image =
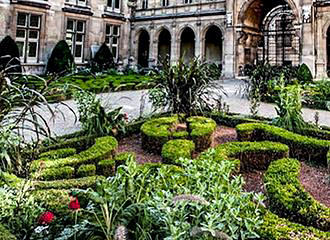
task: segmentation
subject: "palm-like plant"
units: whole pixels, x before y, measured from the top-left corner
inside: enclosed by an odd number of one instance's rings
[[[217,78],[209,64],[202,62],[197,58],[192,59],[189,64],[185,64],[183,59],[181,58],[177,64],[171,65],[167,60],[162,64],[163,68],[159,73],[153,75],[152,79],[154,86],[149,92],[151,102],[156,109],[166,108],[173,113],[183,113],[189,116],[194,114],[203,112],[205,110],[211,110],[212,106],[212,100],[214,100],[218,97],[220,93],[224,93],[223,89],[219,86],[216,83]]]
[[[0,170],[8,170],[7,168],[11,166],[16,170],[21,171],[20,157],[16,155],[20,152],[15,150],[20,148],[25,141],[24,138],[27,132],[33,132],[36,145],[42,137],[51,137],[51,131],[49,127],[48,121],[45,117],[45,112],[47,112],[50,117],[54,117],[56,110],[53,106],[49,105],[45,97],[49,91],[48,84],[55,79],[54,78],[47,81],[35,75],[19,73],[13,73],[9,70],[16,67],[15,66],[9,65],[0,71],[0,120],[1,124],[0,129],[0,135],[5,139],[1,139],[7,144],[1,144],[1,150],[0,161],[2,164]],[[44,86],[40,90],[36,90],[28,86],[24,82],[29,82],[27,81],[32,78],[36,78],[44,82]],[[8,138],[8,131],[12,135]],[[10,141],[10,139],[15,139],[15,141]]]

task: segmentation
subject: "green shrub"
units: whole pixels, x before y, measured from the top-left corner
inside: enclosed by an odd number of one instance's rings
[[[0,225],[0,240],[16,240],[17,238],[12,234],[1,224]]]
[[[95,72],[101,72],[109,69],[114,68],[115,64],[114,63],[113,56],[110,49],[109,48],[106,43],[103,43],[99,49],[96,53],[92,61],[92,71]]]
[[[239,141],[262,141],[266,140],[271,141],[280,142],[289,146],[290,152],[290,157],[299,159],[300,160],[313,161],[319,164],[323,165],[327,165],[327,156],[330,146],[330,142],[325,140],[321,140],[313,138],[300,135],[286,130],[281,128],[260,123],[253,123],[249,124],[243,124],[236,126]]]
[[[216,127],[217,126],[215,121],[209,118],[194,116],[196,117],[191,117],[187,119],[188,130],[190,134],[190,138],[192,139],[195,144],[196,148],[196,151],[202,151],[210,147],[213,139],[212,138],[213,132],[215,131]]]
[[[118,145],[117,140],[113,137],[109,136],[107,137],[101,137],[96,139],[94,145],[88,149],[77,154],[66,158],[52,160],[48,160],[42,161],[43,168],[59,168],[65,166],[79,167],[80,165],[85,164],[96,163],[101,160],[107,158],[112,158]],[[31,167],[31,171],[35,171],[40,168],[41,161],[37,160],[32,162]],[[40,171],[43,172],[44,170]]]
[[[61,74],[61,75],[66,72],[71,72],[74,67],[74,59],[72,55],[71,51],[68,45],[65,40],[61,40],[56,44],[48,61],[46,73],[54,73]]]
[[[4,187],[2,186],[6,185],[14,189],[20,189],[24,181],[23,179],[18,177],[14,174],[13,174],[6,172],[0,172],[0,187]]]
[[[193,151],[195,150],[195,143],[189,140],[171,140],[164,144],[163,146],[161,155],[163,159],[163,162],[171,164],[175,164],[177,159],[181,158],[179,157],[186,158],[191,158],[192,156]]]
[[[92,164],[88,164],[86,165],[82,165],[78,168],[77,172],[77,176],[82,177],[94,176],[96,173],[96,166]]]
[[[127,161],[131,160],[131,159],[135,161],[136,161],[136,154],[133,152],[123,152],[116,154],[116,156],[114,157],[116,168],[116,169],[121,165],[125,165]]]
[[[217,124],[235,128],[237,125],[245,123],[251,123],[264,122],[261,120],[255,119],[250,116],[238,115],[232,115],[224,114],[220,112],[212,112],[210,116]]]
[[[260,228],[257,232],[261,239],[270,240],[325,240],[330,239],[330,232],[323,232],[311,227],[307,227],[299,224],[293,223],[284,218],[280,218],[274,214],[269,211],[265,211],[263,218],[263,223]]]
[[[302,84],[311,83],[313,79],[313,77],[311,72],[307,65],[304,63],[299,66],[297,74],[297,78],[300,84]]]
[[[187,131],[183,130],[177,130],[176,127],[180,123],[179,118],[183,118],[183,116],[174,115],[170,117],[165,117],[153,119],[146,122],[141,126],[142,144],[143,149],[156,153],[160,153],[163,145],[167,142],[172,139],[191,139],[194,141],[197,151],[201,151],[206,149],[211,146],[212,139],[212,135],[216,127],[215,121],[209,118],[203,117],[191,117],[187,119]]]
[[[69,194],[72,190],[64,189],[47,189],[43,190],[36,190],[32,192],[31,193],[36,202],[45,205],[46,209],[53,212],[56,216],[60,217],[63,213],[68,215],[73,211],[68,208],[68,206],[70,199]]]
[[[66,167],[56,168],[48,168],[44,170],[38,175],[37,173],[33,174],[32,173],[32,178],[37,178],[41,180],[49,181],[50,180],[69,179],[74,177],[75,170],[73,167],[65,166]]]
[[[178,116],[174,115],[176,116],[159,118],[150,120],[146,122],[141,126],[142,148],[149,151],[157,153],[160,153],[163,145],[168,141],[169,141],[171,137],[171,133],[169,129],[176,124],[179,123]]]
[[[99,161],[97,165],[97,169],[98,173],[102,175],[107,177],[108,176],[113,176],[115,172],[115,167],[116,163],[115,160],[111,159],[107,159]]]
[[[76,154],[76,149],[72,148],[63,148],[65,149],[50,150],[52,151],[45,152],[39,155],[39,158],[48,159],[50,160],[53,159],[63,158]]]
[[[216,152],[218,157],[223,157],[224,155],[228,158],[232,158],[240,160],[240,171],[266,170],[271,162],[277,159],[288,157],[289,153],[289,149],[288,146],[280,143],[264,141],[265,142],[235,142],[222,144],[216,147]]]
[[[92,188],[96,186],[96,181],[104,179],[104,177],[102,176],[91,176],[87,177],[71,179],[67,179],[50,181],[33,181],[32,185],[36,190],[49,189],[83,189]]]
[[[38,150],[41,152],[46,152],[59,149],[72,148],[76,149],[79,153],[80,152],[88,148],[94,144],[96,136],[94,135],[90,135],[92,136],[81,136],[70,138],[58,138],[56,142],[52,142],[48,144],[47,145],[44,141],[44,146],[43,146]]]
[[[307,226],[312,226],[325,231],[330,231],[330,209],[319,203],[301,186],[299,178],[300,172],[300,162],[295,159],[287,159],[281,159],[271,163],[265,175],[265,183],[270,201],[270,207],[273,212],[294,222],[297,222]]]
[[[7,73],[21,73],[22,71],[20,60],[20,56],[18,47],[16,43],[10,36],[6,36],[0,43],[0,72],[3,71]]]

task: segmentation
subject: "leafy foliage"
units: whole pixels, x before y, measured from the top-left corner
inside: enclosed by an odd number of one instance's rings
[[[291,131],[298,132],[305,128],[306,124],[303,118],[302,113],[302,100],[301,102],[302,90],[299,84],[285,86],[284,79],[285,77],[281,76],[280,81],[280,85],[278,86],[279,92],[279,98],[275,102],[277,106],[276,110],[278,117],[274,119],[274,124],[278,126],[286,129]]]
[[[74,67],[74,59],[72,55],[71,51],[68,45],[65,40],[61,40],[56,44],[48,61],[46,73],[54,73],[62,75],[63,74],[67,72],[71,72]]]
[[[10,36],[6,36],[0,43],[0,71],[6,70],[7,73],[20,73],[23,71],[22,70],[19,58],[19,50],[16,43]]]
[[[183,113],[189,116],[211,108],[211,100],[216,98],[220,94],[215,89],[222,91],[220,86],[216,87],[214,70],[207,63],[203,63],[198,59],[194,57],[189,64],[185,64],[183,59],[180,59],[178,63],[171,66],[169,62],[163,62],[163,70],[158,73],[153,75],[152,78],[155,85],[149,92],[151,102],[156,109],[167,108],[172,113]]]
[[[82,221],[77,225],[81,227],[80,236],[91,236],[112,239],[118,226],[127,228],[130,239],[143,240],[150,239],[188,239],[208,239],[221,236],[227,239],[243,239],[259,237],[255,231],[259,228],[261,221],[260,212],[257,205],[262,198],[251,193],[242,192],[243,181],[241,177],[231,177],[232,172],[236,166],[233,161],[216,161],[215,156],[215,151],[211,150],[201,156],[198,160],[181,159],[182,169],[176,166],[152,164],[147,164],[143,166],[138,166],[135,161],[130,161],[124,166],[119,167],[117,174],[99,185],[96,191],[87,192],[90,203],[85,211],[88,221]],[[77,229],[77,226],[65,228],[61,235]],[[251,199],[258,199],[256,205],[251,203]]]
[[[95,55],[94,59],[92,61],[92,71],[95,72],[102,72],[102,71],[114,68],[115,64],[114,63],[113,56],[109,48],[106,43],[103,43]]]
[[[82,124],[83,129],[90,135],[101,135],[99,136],[108,135],[112,135],[117,133],[118,131],[125,132],[125,115],[121,113],[121,107],[106,112],[105,108],[101,104],[100,99],[97,98],[95,94],[81,90],[75,92],[74,97],[76,102],[78,106],[79,116],[79,120]]]

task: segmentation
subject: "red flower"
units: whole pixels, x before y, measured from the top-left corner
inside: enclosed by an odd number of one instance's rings
[[[39,224],[44,225],[50,224],[54,219],[54,214],[51,212],[45,212],[39,217],[38,222]]]
[[[78,200],[78,198],[75,198],[71,200],[69,204],[69,209],[74,210],[76,210],[80,209],[80,204]]]

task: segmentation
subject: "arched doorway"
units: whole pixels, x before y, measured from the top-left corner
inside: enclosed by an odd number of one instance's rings
[[[295,66],[300,64],[300,40],[297,29],[299,28],[297,16],[286,0],[274,0],[270,1],[264,0],[255,0],[249,2],[247,6],[240,15],[240,21],[242,25],[238,38],[238,51],[237,56],[238,68],[242,68],[247,64],[254,64],[258,62],[266,62],[272,65],[291,65]]]
[[[138,64],[142,67],[148,67],[149,63],[148,64],[149,56],[150,38],[148,33],[146,30],[142,30],[139,35],[138,42]]]
[[[180,39],[181,40],[180,47],[180,57],[182,57],[184,58],[184,62],[187,63],[193,58],[195,57],[195,35],[192,29],[188,27],[187,27],[182,31]]]
[[[158,63],[161,63],[166,60],[170,60],[171,58],[171,36],[170,32],[166,29],[162,29],[159,35],[158,44]]]
[[[330,77],[330,26],[327,31],[327,37],[326,41],[327,51],[326,49],[327,53],[327,76]]]
[[[204,56],[206,61],[214,63],[221,64],[222,62],[222,33],[220,29],[216,26],[212,25],[207,31],[205,35],[205,45]]]

